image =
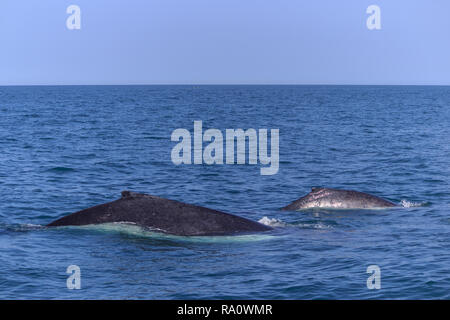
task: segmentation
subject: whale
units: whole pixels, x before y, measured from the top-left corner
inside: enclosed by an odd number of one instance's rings
[[[351,190],[346,190],[318,187],[312,187],[311,192],[286,206],[280,209],[287,211],[296,211],[304,209],[318,208],[341,209],[374,209],[394,207],[397,205],[389,201],[367,193]]]
[[[153,231],[180,236],[210,236],[231,235],[261,232],[272,230],[269,226],[238,216],[200,206],[189,204],[152,195],[127,191],[122,191],[120,199],[88,208],[68,215],[49,223],[46,227],[69,226],[76,226],[111,223],[130,223]]]

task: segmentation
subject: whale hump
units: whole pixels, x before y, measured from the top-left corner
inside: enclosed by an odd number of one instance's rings
[[[75,226],[119,222],[128,223],[132,223],[136,225],[169,234],[185,236],[222,235],[230,235],[242,233],[251,233],[272,230],[272,228],[260,223],[244,218],[212,209],[163,198],[147,194],[137,193],[125,190],[121,192],[122,197],[117,200],[99,205],[76,212],[56,220],[46,226]]]
[[[282,208],[282,210],[297,210],[313,208],[347,209],[369,209],[380,208],[395,207],[396,205],[389,201],[373,195],[357,191],[336,189],[320,187],[312,187],[311,192],[288,205]]]

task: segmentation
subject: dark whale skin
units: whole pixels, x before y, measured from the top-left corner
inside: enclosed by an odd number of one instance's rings
[[[303,197],[280,209],[283,210],[297,210],[315,208],[348,209],[372,209],[393,207],[397,206],[395,204],[379,197],[358,191],[327,188],[312,188],[310,193]]]
[[[131,223],[154,230],[173,235],[188,236],[203,236],[226,235],[267,231],[273,229],[266,225],[237,216],[199,206],[188,204],[181,202],[162,198],[152,195],[123,191],[120,199],[76,212],[56,220],[48,224],[49,227],[58,226],[76,226],[117,222],[122,222]]]

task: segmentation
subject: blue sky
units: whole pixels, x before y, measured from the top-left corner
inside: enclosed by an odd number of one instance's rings
[[[365,0],[180,0],[47,0],[43,1],[21,0],[0,0],[0,85],[49,84],[439,84],[450,85],[450,0],[397,0],[393,1]],[[66,25],[66,7],[76,3],[81,9],[81,30],[67,30]],[[381,30],[368,30],[366,26],[366,7],[376,3],[381,9]]]

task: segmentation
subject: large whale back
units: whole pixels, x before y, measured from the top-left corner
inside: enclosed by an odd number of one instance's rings
[[[199,206],[188,204],[173,200],[166,199],[151,195],[124,191],[120,199],[107,203],[95,206],[69,215],[50,223],[48,226],[75,226],[116,222],[122,222],[131,223],[158,231],[170,234],[186,236],[211,235],[228,235],[232,234],[265,231],[272,229],[268,226],[237,216]]]
[[[346,209],[354,209],[358,208],[360,209],[383,208],[396,206],[395,204],[379,197],[358,191],[333,189],[329,188],[312,188],[311,192],[305,196],[293,202],[281,210],[296,210],[312,208],[323,208]]]

